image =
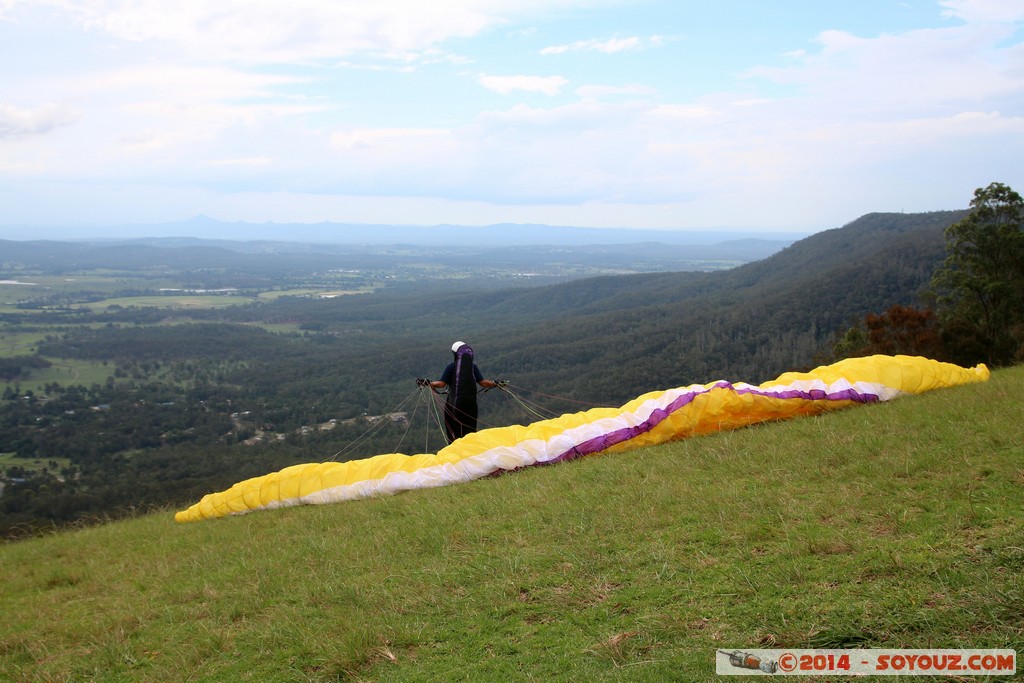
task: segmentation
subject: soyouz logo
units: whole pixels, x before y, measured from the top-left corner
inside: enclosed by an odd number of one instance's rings
[[[1014,675],[1016,671],[1016,651],[1010,649],[738,649],[734,650],[718,650],[716,656],[716,673],[720,675],[865,675],[989,676]]]

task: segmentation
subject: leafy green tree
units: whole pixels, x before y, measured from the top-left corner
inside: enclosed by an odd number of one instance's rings
[[[982,361],[998,366],[1020,361],[1024,347],[1024,199],[1005,184],[993,183],[975,191],[968,216],[946,229],[946,258],[934,275],[932,283],[940,295],[939,304],[947,345],[956,361],[967,364]]]

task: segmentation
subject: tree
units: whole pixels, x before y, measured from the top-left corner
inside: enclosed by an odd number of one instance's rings
[[[1024,348],[1024,199],[1005,184],[993,183],[975,191],[970,215],[946,229],[946,258],[934,275],[932,283],[939,295],[940,314],[949,350],[957,362],[968,364],[983,361],[996,366],[1009,364],[1021,359]]]
[[[899,354],[923,356],[938,360],[945,360],[947,355],[941,339],[939,323],[933,312],[895,304],[882,314],[868,314],[862,322],[851,328],[833,345],[833,357],[841,358],[879,354],[895,355]]]

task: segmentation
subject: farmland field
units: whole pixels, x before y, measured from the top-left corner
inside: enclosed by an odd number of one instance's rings
[[[255,301],[255,297],[238,295],[155,295],[147,296],[121,297],[106,299],[81,305],[81,307],[96,311],[108,310],[114,307],[148,307],[178,309],[207,309],[220,308],[251,303]]]

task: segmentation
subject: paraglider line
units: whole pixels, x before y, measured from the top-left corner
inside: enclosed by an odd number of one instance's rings
[[[419,401],[414,403],[412,413],[407,421],[406,427],[402,434],[396,447],[396,452],[400,452],[402,444],[409,433],[413,424],[415,424],[416,416],[419,410]]]
[[[349,454],[356,448],[368,440],[370,436],[381,430],[389,421],[382,419],[374,422],[360,435],[351,441],[348,446],[333,455],[331,459],[338,459],[340,456]],[[414,398],[417,392],[414,392],[400,401],[397,405],[390,410],[387,414],[398,412],[411,400]],[[409,428],[407,425],[406,432]],[[404,440],[404,433],[402,438]]]
[[[580,405],[592,407],[606,407],[607,404],[601,404],[588,402],[563,396],[548,394],[528,389],[515,385],[508,385],[508,386],[522,391],[526,391],[534,395]]]
[[[443,413],[443,399],[440,397],[446,392],[441,392],[431,389],[428,399],[430,408],[430,414],[433,418],[434,423],[441,435],[442,443],[449,444],[444,426]],[[424,452],[429,452],[429,436],[430,426],[428,423]]]
[[[525,400],[513,391],[505,389],[505,393],[509,396],[508,400],[512,402],[528,414],[533,417],[541,419],[547,419],[557,416],[557,413],[549,410],[535,403],[529,402]]]

